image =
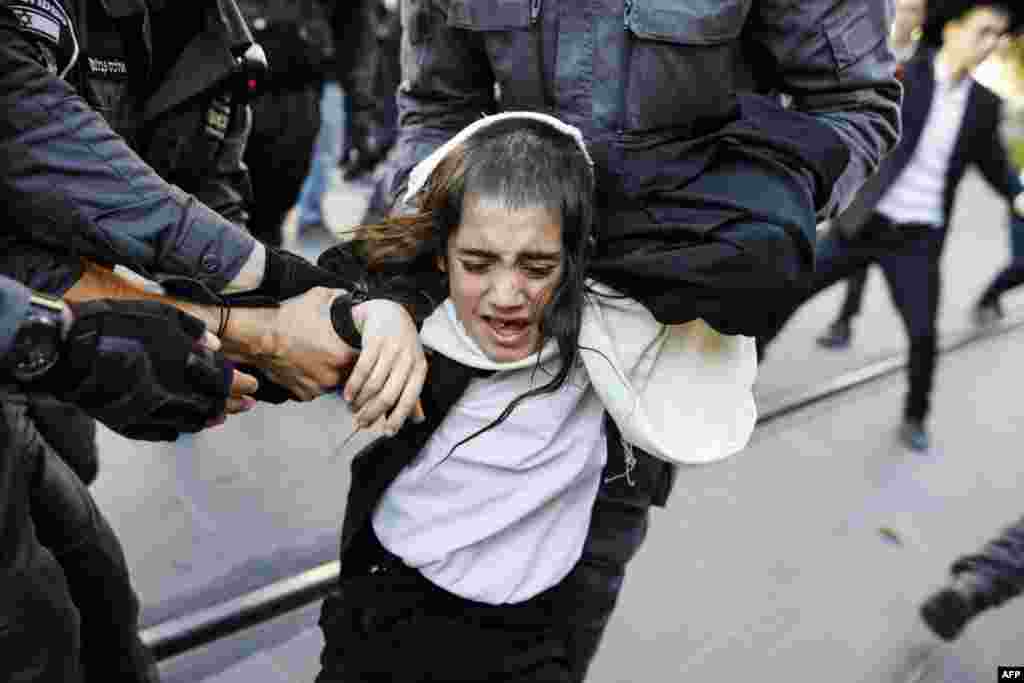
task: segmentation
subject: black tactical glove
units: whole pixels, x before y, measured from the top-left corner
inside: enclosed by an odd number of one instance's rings
[[[277,303],[304,293],[318,286],[337,288],[350,288],[351,284],[333,273],[314,264],[300,256],[284,250],[266,246],[266,268],[263,282],[259,288],[250,292],[223,296],[224,301],[232,306],[265,305],[271,302]]]
[[[921,617],[928,627],[938,636],[946,641],[956,640],[968,622],[989,606],[985,598],[982,582],[970,572],[965,572],[956,576],[944,587],[927,598],[920,608]]]
[[[209,289],[205,283],[189,277],[172,275],[161,276],[157,280],[167,293],[192,302],[209,305],[228,305],[238,307],[273,307],[285,300],[302,294],[317,286],[349,289],[352,285],[350,281],[312,263],[299,255],[264,244],[266,251],[266,268],[262,283],[257,289],[233,294],[220,294]]]
[[[233,365],[220,355],[199,344],[206,327],[203,322],[173,307],[158,302],[99,300],[72,305],[75,319],[62,349],[60,361],[32,388],[38,387],[79,406],[87,413],[128,438],[158,441],[172,441],[182,432],[195,432],[204,428],[210,420],[223,414],[232,383]]]

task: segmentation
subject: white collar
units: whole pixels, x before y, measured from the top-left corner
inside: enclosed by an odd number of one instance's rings
[[[442,305],[425,320],[421,333],[425,344],[463,365],[482,370],[503,371],[520,369],[534,366],[539,362],[546,362],[555,356],[558,348],[556,342],[550,340],[540,352],[536,352],[520,360],[509,362],[499,362],[490,360],[465,329],[458,317],[457,311],[451,299],[446,299]]]
[[[589,294],[584,305],[579,342],[582,361],[591,384],[604,406],[619,427],[624,440],[657,457],[676,463],[695,464],[711,462],[739,452],[748,441],[757,418],[752,389],[757,367],[754,339],[748,337],[721,335],[698,319],[681,325],[662,326],[644,306],[594,282],[588,282]],[[467,366],[490,370],[511,370],[533,366],[539,361],[537,353],[514,363],[497,363],[487,358],[460,324],[449,300],[426,319],[421,332],[423,345]],[[554,358],[557,346],[551,342],[539,353],[541,363]]]
[[[968,72],[958,81],[952,81],[952,70],[945,61],[941,59],[941,52],[938,53],[933,61],[933,71],[936,83],[936,90],[946,94],[961,93],[967,89],[972,79],[972,75]]]

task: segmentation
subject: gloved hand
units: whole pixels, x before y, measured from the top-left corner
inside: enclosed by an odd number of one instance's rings
[[[262,284],[256,290],[223,296],[223,301],[232,306],[248,306],[273,305],[302,294],[317,286],[348,289],[352,286],[350,282],[296,254],[266,245],[266,269]]]
[[[219,354],[199,344],[206,330],[203,322],[173,307],[154,301],[97,300],[71,305],[75,318],[61,352],[61,359],[36,386],[81,407],[84,411],[126,437],[147,440],[174,440],[182,432],[197,432],[224,414],[233,384],[241,378],[255,390],[255,380],[235,374],[233,365]]]
[[[955,640],[969,622],[988,606],[979,580],[970,572],[964,572],[954,577],[946,586],[929,596],[920,607],[920,615],[927,626],[938,636],[946,641]]]

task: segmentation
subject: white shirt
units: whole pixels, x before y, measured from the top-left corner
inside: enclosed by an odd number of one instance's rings
[[[920,223],[941,227],[945,222],[943,207],[943,194],[948,168],[965,114],[972,79],[967,75],[954,84],[936,59],[933,65],[936,83],[932,101],[921,137],[909,163],[886,192],[876,207],[877,211],[896,223]]]
[[[559,583],[580,559],[607,454],[603,422],[604,409],[582,366],[555,394],[544,394],[520,403],[503,423],[452,450],[461,441],[493,421],[514,398],[537,386],[547,383],[550,375],[530,367],[494,373],[490,378],[474,379],[413,463],[402,471],[382,496],[371,521],[381,544],[442,589],[471,600],[492,604],[522,602]]]
[[[502,425],[451,451],[452,447],[497,416],[510,400],[527,390],[538,356],[543,364],[557,359],[557,345],[550,343],[535,356],[512,363],[497,363],[486,358],[459,323],[450,300],[426,319],[420,336],[425,346],[470,367],[497,371],[494,376],[473,382],[421,453],[393,482],[374,511],[373,527],[384,546],[439,585],[461,596],[494,604],[522,601],[559,582],[580,557],[607,452],[603,426],[604,411],[614,419],[625,441],[667,461],[690,466],[715,462],[739,452],[748,442],[757,418],[752,390],[757,368],[754,339],[720,334],[699,320],[679,325],[661,325],[644,306],[591,281],[579,338],[582,366],[560,392],[522,403]]]

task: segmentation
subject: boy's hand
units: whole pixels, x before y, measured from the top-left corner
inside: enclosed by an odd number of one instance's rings
[[[344,389],[344,398],[351,404],[358,428],[366,428],[377,423],[382,416],[387,415],[381,430],[385,435],[393,436],[411,414],[417,422],[423,418],[418,402],[427,371],[427,362],[414,321],[402,305],[388,300],[374,299],[352,307],[352,317],[362,337],[362,350]]]

